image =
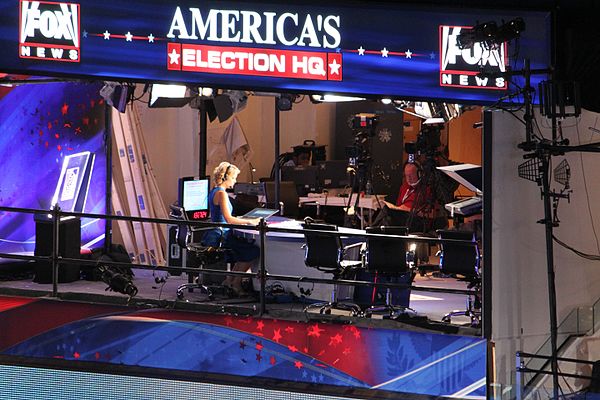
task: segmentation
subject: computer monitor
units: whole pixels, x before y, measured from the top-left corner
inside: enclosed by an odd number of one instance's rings
[[[210,186],[210,178],[208,177],[201,178],[195,177],[183,177],[179,179],[179,200],[178,198],[179,205],[183,207],[189,220],[203,220],[209,218],[209,209],[208,198]]]
[[[455,165],[437,167],[437,169],[442,171],[456,181],[477,194],[482,195],[482,170],[481,166],[470,164],[459,164]]]
[[[343,188],[350,185],[350,182],[347,170],[348,166],[348,160],[330,160],[328,161],[322,161],[318,162],[319,172],[319,178],[323,188]]]
[[[264,183],[260,182],[260,183],[237,182],[234,186],[234,192],[236,195],[241,194],[260,196],[264,196],[265,194]]]
[[[310,192],[318,192],[320,189],[318,174],[319,170],[319,166],[306,165],[308,166],[283,166],[281,169],[281,181],[293,181],[296,185],[299,196],[304,196]]]

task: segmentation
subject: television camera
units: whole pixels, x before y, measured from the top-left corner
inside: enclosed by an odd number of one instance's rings
[[[370,173],[372,161],[371,150],[371,138],[375,136],[378,117],[376,114],[371,114],[362,113],[354,115],[350,120],[349,124],[353,132],[354,137],[352,145],[346,147],[346,155],[348,159],[348,171],[355,176],[354,183],[354,187],[356,191],[363,191],[370,195],[371,189],[371,178]]]
[[[409,142],[405,143],[405,151],[409,156],[409,161],[414,161],[415,155],[423,155],[428,158],[431,158],[440,155],[439,149],[441,145],[441,131],[444,127],[444,123],[436,123],[434,124],[423,124],[415,142]]]

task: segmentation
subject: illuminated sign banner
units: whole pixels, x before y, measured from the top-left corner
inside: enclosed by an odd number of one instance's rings
[[[80,58],[79,6],[79,4],[36,1],[21,1],[19,24],[19,57],[32,59],[43,60],[78,62]]]
[[[55,1],[2,1],[0,5],[0,71],[45,76],[53,75],[118,80],[177,82],[217,87],[275,91],[323,92],[425,99],[449,99],[483,103],[494,102],[506,92],[524,83],[522,77],[510,71],[521,69],[524,58],[530,59],[531,68],[545,69],[550,63],[550,15],[545,12],[520,12],[513,14],[506,11],[431,9],[394,5],[355,4],[351,7],[341,2],[323,6],[301,4],[289,6],[273,2],[263,3],[182,0],[169,3],[157,0],[59,2]],[[526,25],[518,43],[508,42],[489,49],[477,44],[469,49],[462,49],[456,44],[460,32],[483,20],[501,22],[522,17]],[[546,77],[533,76],[532,86]]]

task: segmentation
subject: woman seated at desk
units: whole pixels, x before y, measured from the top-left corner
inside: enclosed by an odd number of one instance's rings
[[[213,170],[214,187],[209,194],[209,204],[211,221],[215,222],[242,225],[256,225],[261,221],[258,219],[243,219],[232,216],[233,208],[225,189],[232,188],[235,184],[240,170],[234,165],[227,162],[222,162]],[[227,253],[226,261],[234,264],[232,271],[239,272],[248,272],[260,255],[260,250],[258,246],[235,234],[234,230],[230,228],[209,230],[204,236],[203,245],[216,246],[221,244],[231,251]],[[222,284],[229,287],[238,295],[247,294],[242,290],[242,276],[228,276]]]

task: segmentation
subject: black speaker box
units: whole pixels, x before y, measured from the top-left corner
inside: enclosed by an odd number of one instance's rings
[[[186,261],[187,251],[178,244],[177,239],[177,233],[178,229],[177,225],[168,225],[167,261],[168,265],[172,267],[186,267]],[[173,275],[180,276],[182,271],[171,271],[170,274]]]
[[[80,258],[81,234],[81,223],[79,218],[69,218],[59,222],[59,255],[66,258]],[[52,245],[53,227],[52,220],[36,220],[36,241],[34,253],[35,256],[50,256],[52,252]],[[72,282],[80,279],[80,265],[76,264],[60,264],[58,271],[58,282],[63,283]],[[41,283],[52,283],[52,263],[44,261],[36,261],[34,278],[34,282]]]

